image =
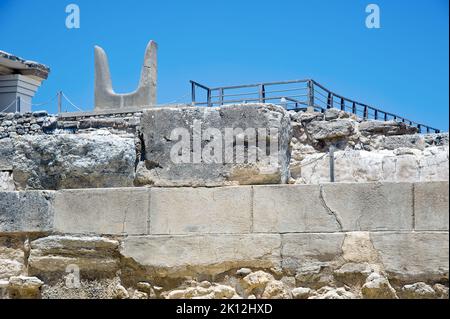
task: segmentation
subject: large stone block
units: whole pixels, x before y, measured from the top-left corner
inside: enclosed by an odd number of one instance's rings
[[[26,191],[24,192],[0,192],[0,232],[7,233],[41,232],[48,232],[53,230],[53,223],[54,211],[53,206],[54,196],[54,192],[48,191]]]
[[[26,135],[15,140],[15,152],[13,168],[13,174],[16,184],[23,189],[68,189],[85,188],[124,187],[133,186],[136,152],[133,138],[123,138],[115,135],[89,134],[58,134],[56,135]]]
[[[96,189],[74,190],[66,190],[57,192],[55,200],[55,231],[71,234],[82,234],[89,233],[122,235],[120,234],[139,235],[148,233],[148,228],[150,197],[150,190],[139,188],[122,188],[118,189]]]
[[[415,230],[449,230],[449,182],[430,182],[428,183],[418,183],[414,184],[414,199],[415,221]]]
[[[278,233],[295,232],[323,232],[339,231],[340,227],[336,218],[324,205],[321,196],[320,187],[317,185],[280,185],[276,186],[254,186],[253,216],[254,220],[254,232],[261,232],[265,233],[270,232]]]
[[[161,186],[213,186],[255,184],[271,184],[286,183],[289,177],[289,148],[291,129],[289,114],[281,107],[267,104],[242,104],[225,106],[218,108],[194,107],[168,107],[145,110],[141,122],[145,147],[145,165],[139,165],[136,181],[139,185],[150,184]],[[270,149],[271,161],[267,155]]]
[[[229,270],[243,267],[266,268],[280,266],[280,250],[281,244],[280,235],[262,234],[245,234],[243,235],[214,235],[150,236],[127,237],[123,241],[121,247],[121,254],[126,258],[130,258],[140,265],[151,269],[161,276],[179,277],[201,273],[206,274],[218,274]]]
[[[37,274],[41,275],[55,273],[67,273],[68,269],[72,271],[76,268],[80,271],[82,275],[89,274],[99,274],[104,273],[108,276],[114,277],[119,267],[118,250],[119,242],[111,239],[99,237],[51,236],[31,241],[31,249],[28,261],[29,271],[33,275]]]
[[[212,233],[249,233],[251,230],[251,187],[247,186],[240,187],[210,188],[153,188],[151,192],[150,227],[150,234],[178,234],[201,233],[205,234]]]
[[[322,185],[322,194],[324,203],[340,222],[343,231],[370,231],[393,230],[412,230],[413,224],[413,193],[412,184],[408,183],[354,183],[352,184],[340,183]]]
[[[390,278],[401,280],[406,280],[411,282],[426,281],[435,281],[448,280],[449,264],[449,236],[448,232],[419,232],[397,233],[376,232],[371,234],[372,243],[379,254],[384,267]]]
[[[344,233],[313,233],[305,234],[282,234],[282,249],[281,253],[282,259],[282,267],[287,270],[291,270],[295,271],[296,269],[313,265],[326,265],[343,254],[342,247],[344,241],[345,235]]]

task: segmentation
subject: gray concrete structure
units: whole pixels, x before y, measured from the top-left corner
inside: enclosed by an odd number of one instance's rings
[[[157,62],[157,45],[154,41],[150,41],[147,46],[144,58],[140,81],[137,90],[131,93],[121,94],[115,93],[113,89],[110,71],[107,56],[104,50],[98,46],[95,47],[95,111],[100,111],[109,109],[113,110],[134,107],[140,107],[156,105]]]
[[[3,51],[0,51],[0,112],[18,112],[23,113],[31,111],[32,99],[43,80],[47,79],[50,69],[46,66],[32,61],[28,61]]]

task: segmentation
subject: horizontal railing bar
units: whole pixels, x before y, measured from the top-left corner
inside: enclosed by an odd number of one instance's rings
[[[302,83],[310,81],[309,79],[303,79],[299,80],[284,81],[274,82],[260,83],[244,85],[232,86],[219,87],[211,88],[211,90],[215,90],[224,89],[224,90],[233,89],[245,88],[252,87],[257,87],[261,85],[267,86],[274,85],[290,84],[295,83]]]

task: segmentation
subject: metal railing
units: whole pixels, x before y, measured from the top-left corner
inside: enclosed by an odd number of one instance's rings
[[[354,114],[365,120],[371,119],[388,121],[392,120],[405,123],[418,128],[419,133],[424,131],[428,133],[440,133],[440,130],[405,118],[401,116],[388,112],[379,109],[357,101],[344,97],[329,90],[312,79],[302,79],[289,81],[273,82],[211,88],[191,80],[191,89],[192,105],[212,107],[235,103],[270,103],[282,105],[287,109],[297,111],[310,109],[324,113],[326,109],[335,108]],[[198,100],[198,89],[202,90],[204,95],[204,99]]]

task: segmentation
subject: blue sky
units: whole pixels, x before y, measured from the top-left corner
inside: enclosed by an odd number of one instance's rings
[[[109,56],[114,88],[118,93],[136,89],[145,47],[150,38],[159,43],[159,73],[158,102],[167,103],[185,96],[185,101],[189,100],[189,79],[213,86],[307,78],[312,78],[334,91],[348,97],[444,130],[448,130],[449,102],[449,83],[448,0],[386,1],[337,0],[307,1],[257,1],[229,0],[152,1],[136,0],[118,1],[96,0],[0,0],[0,49],[51,66],[52,72],[35,97],[34,102],[38,103],[50,99],[60,88],[78,105],[87,110],[92,110],[94,93],[93,47],[97,44],[103,47]],[[367,29],[365,8],[370,3],[378,4],[381,11],[381,29]],[[71,3],[79,5],[81,12],[81,29],[67,29],[65,7]],[[56,112],[56,103],[46,107],[51,112]]]

